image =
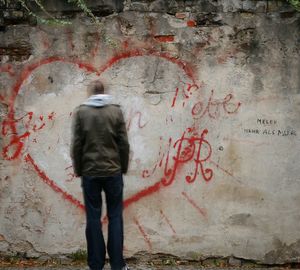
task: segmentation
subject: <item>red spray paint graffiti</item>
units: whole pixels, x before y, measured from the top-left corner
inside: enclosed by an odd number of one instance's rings
[[[95,39],[93,43],[95,44],[93,48],[92,48],[90,53],[92,57],[95,57],[97,54],[99,50],[100,36],[97,32],[95,35]]]
[[[182,89],[177,88],[172,103],[171,107],[175,107],[179,103],[178,98],[179,94],[183,95],[182,107],[184,107],[194,92],[199,90],[202,86],[196,85],[193,70],[190,65],[183,61],[166,53],[159,52],[152,50],[140,50],[127,51],[116,55],[100,68],[97,68],[90,64],[77,60],[71,60],[61,57],[50,57],[29,65],[24,68],[21,72],[15,83],[9,103],[9,113],[7,119],[3,121],[2,128],[2,135],[9,137],[9,142],[3,149],[3,157],[8,160],[12,160],[21,156],[26,142],[30,135],[41,130],[46,127],[49,121],[53,121],[55,117],[54,111],[48,115],[36,117],[30,112],[20,119],[15,119],[14,103],[21,87],[33,71],[44,65],[57,62],[66,63],[77,66],[88,73],[93,73],[99,76],[104,72],[115,64],[127,58],[131,58],[143,56],[153,56],[162,58],[177,65],[191,80],[192,84],[185,84]],[[213,177],[213,170],[208,167],[209,162],[213,164],[210,158],[212,154],[212,148],[207,138],[208,130],[205,129],[200,132],[193,127],[185,130],[179,138],[169,138],[167,149],[165,153],[160,152],[158,160],[150,174],[146,169],[141,175],[145,178],[151,177],[159,167],[163,174],[160,179],[156,183],[137,192],[124,201],[124,208],[125,208],[140,200],[157,192],[161,189],[172,185],[178,177],[181,170],[184,166],[194,169],[185,178],[186,183],[194,183],[199,176],[208,183]],[[233,103],[233,95],[229,94],[222,101],[213,99],[214,92],[212,91],[208,102],[198,101],[193,107],[191,112],[194,119],[200,119],[206,116],[216,119],[220,116],[222,110],[227,114],[233,114],[237,112],[241,104],[239,103]],[[25,154],[25,162],[30,164],[42,181],[68,201],[80,209],[85,209],[82,203],[63,189],[41,169],[30,154]],[[148,124],[143,117],[142,112],[136,111],[132,111],[127,126],[129,130],[134,120],[137,124],[138,128],[144,128]],[[150,250],[153,248],[150,239],[140,222],[135,217],[134,221],[143,237]],[[195,201],[188,196],[186,192],[180,193],[202,216],[206,216],[206,211],[198,206]],[[155,39],[160,42],[170,42],[174,41],[174,36],[156,36]],[[162,210],[160,210],[161,215],[174,234],[176,233],[175,229],[168,218]],[[0,67],[0,72],[7,72],[11,77],[16,76],[11,66],[4,67]],[[19,135],[17,126],[19,121],[25,121],[25,132]],[[75,48],[72,38],[72,33],[68,33],[69,41],[68,45],[72,52]],[[91,54],[94,58],[99,51],[98,38],[97,38],[96,46],[91,50]],[[64,168],[69,172],[67,182],[74,180],[74,175],[68,171],[71,167]],[[124,44],[124,48],[128,49],[128,42]],[[173,122],[172,115],[169,122]],[[45,48],[50,46],[45,44]]]
[[[211,90],[211,94],[208,100],[207,104],[206,105],[203,101],[199,101],[193,106],[192,110],[192,114],[195,120],[196,119],[200,119],[204,117],[206,115],[211,118],[216,119],[220,117],[221,113],[221,109],[223,109],[224,113],[227,114],[232,114],[237,113],[242,103],[238,102],[234,103],[232,101],[234,97],[232,94],[229,94],[224,97],[224,99],[220,100],[214,99],[214,90]]]
[[[25,141],[33,132],[37,132],[45,127],[48,121],[52,121],[55,115],[53,112],[46,116],[42,116],[33,118],[33,114],[28,113],[26,116],[25,126],[27,130],[22,134],[18,134],[17,128],[17,124],[20,119],[15,119],[14,103],[21,87],[33,71],[44,65],[57,62],[67,63],[78,67],[88,73],[93,73],[99,76],[105,71],[117,63],[127,58],[146,56],[151,56],[160,57],[168,61],[177,65],[189,78],[193,82],[190,84],[186,84],[183,89],[177,90],[172,102],[171,108],[178,105],[178,99],[179,91],[182,91],[184,99],[182,104],[183,108],[193,93],[201,88],[195,82],[192,68],[185,62],[173,57],[168,54],[154,51],[133,50],[116,55],[99,69],[90,64],[75,60],[70,60],[60,57],[53,57],[47,58],[32,64],[24,68],[14,86],[11,98],[8,117],[2,127],[2,133],[6,136],[12,135],[8,145],[3,150],[3,157],[9,160],[15,159],[21,156]],[[142,199],[154,194],[163,188],[172,186],[184,166],[193,170],[184,178],[187,183],[194,183],[199,176],[208,183],[213,177],[213,170],[208,167],[212,153],[212,148],[207,137],[209,130],[205,129],[200,132],[193,127],[185,130],[179,138],[169,138],[167,149],[165,153],[160,152],[158,160],[151,172],[144,170],[142,176],[146,178],[151,177],[159,167],[163,174],[158,181],[151,185],[146,187],[127,198],[124,202],[124,208],[126,208]],[[241,103],[237,103],[237,107],[232,109],[232,95],[227,95],[222,102],[214,102],[212,93],[207,106],[196,104],[193,109],[195,119],[201,118],[205,116],[217,118],[218,114],[216,112],[222,108],[226,113],[230,114],[237,111]],[[42,170],[34,160],[30,154],[25,154],[25,161],[30,164],[42,181],[59,194],[66,200],[80,209],[84,209],[83,204],[77,199],[62,188]],[[140,129],[146,127],[147,123],[143,118],[141,112],[132,111],[130,120],[127,127],[130,128],[134,119]],[[138,220],[135,220],[138,229],[143,236],[149,248],[153,248],[148,236]],[[205,210],[197,206],[196,202],[183,193],[188,202],[198,210],[201,215],[206,215]],[[167,216],[162,211],[161,214],[175,235],[175,230]],[[66,181],[73,181],[73,176],[70,172]]]
[[[181,194],[185,197],[190,204],[197,210],[200,214],[201,215],[205,217],[207,216],[206,210],[200,207],[196,204],[194,200],[189,197],[186,192],[182,192]]]
[[[45,183],[49,186],[56,192],[61,194],[63,198],[67,200],[79,208],[83,210],[85,209],[84,205],[78,200],[58,186],[54,181],[47,176],[45,172],[40,169],[33,159],[30,154],[27,154],[25,157],[25,161],[30,164],[31,164],[42,180]]]
[[[152,174],[153,174],[157,168],[164,167],[164,175],[161,180],[161,183],[165,186],[171,185],[175,179],[176,175],[183,165],[192,162],[194,165],[194,171],[185,177],[186,182],[190,183],[194,182],[200,173],[202,177],[205,181],[210,181],[213,175],[213,171],[209,168],[205,168],[205,164],[209,159],[211,155],[212,151],[211,145],[205,138],[208,132],[206,129],[202,131],[201,135],[199,135],[195,128],[189,128],[185,131],[184,131],[181,137],[173,143],[172,137],[169,139],[169,143],[167,153],[163,155],[162,159],[153,167]],[[148,170],[143,170],[142,176],[146,178],[151,176]],[[175,154],[171,156],[171,150],[173,149],[177,150]],[[170,163],[173,161],[172,165]]]
[[[31,131],[28,130],[30,121],[32,120],[32,113],[30,112],[27,114],[29,119],[25,126],[27,129],[27,131],[20,135],[18,135],[16,123],[22,119],[15,119],[15,115],[14,104],[16,97],[19,92],[21,87],[25,81],[32,73],[35,70],[41,66],[51,63],[56,62],[65,62],[64,58],[58,57],[51,57],[43,60],[39,61],[24,68],[16,82],[13,87],[12,94],[9,104],[9,111],[7,119],[4,120],[2,124],[2,134],[5,136],[9,135],[8,130],[12,136],[8,145],[3,148],[2,153],[3,157],[8,160],[12,160],[17,158],[21,155],[24,144],[24,140],[30,135],[32,131],[35,132],[43,128],[45,125],[42,124],[41,126],[34,125]],[[98,72],[95,68],[88,64],[77,61],[72,61],[73,64],[77,65],[81,68],[86,70],[89,72]],[[54,116],[54,111],[47,116],[50,121]],[[9,155],[9,150],[14,148],[10,153]],[[44,120],[40,118],[41,121]]]
[[[174,234],[176,234],[176,232],[173,226],[168,218],[162,210],[160,210],[160,212],[163,218],[169,226],[173,233]]]
[[[133,203],[135,203],[145,197],[152,195],[161,189],[161,188],[170,186],[173,184],[177,174],[179,173],[182,166],[191,162],[194,163],[194,171],[185,177],[186,182],[190,183],[194,182],[200,173],[205,181],[210,181],[213,176],[213,170],[205,167],[205,166],[210,157],[212,152],[210,144],[205,138],[208,131],[204,129],[199,137],[198,133],[192,128],[188,128],[183,134],[180,139],[176,140],[172,145],[172,139],[169,140],[169,146],[168,153],[163,155],[161,161],[159,161],[159,165],[155,165],[155,168],[162,167],[164,163],[164,176],[156,183],[138,192],[124,201],[124,208],[126,208]],[[148,170],[143,170],[143,177],[150,177]],[[171,156],[170,153],[171,148],[176,150],[175,155]],[[172,165],[169,164],[171,158],[174,161]],[[190,133],[189,137],[185,136]],[[153,174],[155,170],[152,171]]]
[[[1,132],[3,136],[11,136],[10,142],[6,145],[3,148],[2,154],[5,159],[10,160],[16,159],[20,155],[22,150],[24,146],[24,140],[30,136],[34,132],[42,130],[46,125],[43,114],[33,120],[34,112],[28,112],[23,116],[17,119],[8,119],[3,121],[2,126],[2,132]],[[19,135],[15,134],[16,125],[21,121],[25,122],[23,124],[26,130],[23,134]],[[49,121],[54,121],[54,111],[47,116]],[[37,122],[37,121],[41,123],[37,124],[32,123]]]
[[[194,77],[192,69],[187,63],[166,53],[159,52],[152,50],[139,50],[137,49],[116,55],[100,68],[97,68],[90,64],[77,60],[69,60],[62,57],[51,57],[43,59],[27,66],[21,72],[14,85],[12,90],[12,94],[9,101],[9,111],[7,119],[2,123],[2,133],[8,137],[8,133],[12,134],[8,144],[3,149],[2,154],[5,159],[12,160],[21,156],[25,142],[24,140],[29,137],[32,132],[37,132],[46,126],[42,124],[38,125],[34,124],[30,130],[28,121],[27,131],[20,135],[17,130],[17,122],[15,118],[15,111],[14,106],[15,100],[22,86],[29,76],[37,69],[42,66],[57,62],[66,63],[77,66],[88,73],[93,73],[99,76],[108,69],[118,62],[128,58],[144,56],[152,56],[159,57],[177,65],[192,81],[194,81]],[[40,169],[31,156],[28,153],[25,157],[26,162],[32,165],[34,169],[44,182],[50,186],[54,191],[60,193],[64,198],[80,208],[82,208],[82,204],[61,188]],[[145,189],[128,198],[124,203],[124,208],[136,201],[157,191],[160,187],[162,183],[158,183],[150,187]],[[138,113],[135,115],[139,117],[139,126],[143,127],[146,123],[141,122],[141,115]],[[47,116],[49,120],[53,120],[54,114],[52,113]],[[41,117],[38,121],[44,121],[45,117]],[[28,114],[29,119],[32,115]]]
[[[144,229],[140,223],[135,217],[134,220],[134,221],[138,228],[140,232],[143,236],[145,241],[148,246],[149,250],[152,250],[152,245],[148,235],[146,233]]]
[[[199,86],[196,84],[191,84],[187,83],[189,84],[184,84],[182,88],[181,89],[177,88],[176,88],[171,107],[175,107],[179,92],[181,92],[181,94],[183,97],[184,98],[182,103],[182,107],[184,107],[187,100],[192,96],[194,92],[201,88],[201,86]]]
[[[0,66],[0,73],[7,73],[11,76],[9,77],[13,77],[15,76],[15,72],[12,66],[13,65],[8,64],[4,64],[6,65]]]
[[[128,117],[126,118],[128,119],[126,127],[128,131],[131,127],[133,120],[137,118],[137,124],[138,128],[144,128],[147,124],[147,122],[144,122],[142,119],[142,112],[139,111],[133,112],[133,110],[131,110]]]
[[[213,119],[218,119],[221,115],[223,109],[224,114],[228,115],[237,113],[241,105],[241,102],[234,102],[234,98],[233,94],[228,94],[222,99],[214,99],[214,90],[212,90],[208,100],[206,101],[202,98],[195,103],[192,108],[191,113],[194,119],[200,119],[206,116]],[[180,89],[176,88],[174,97],[173,98],[171,107],[175,107],[178,101],[179,93],[183,98],[182,103],[182,107],[185,107],[186,102],[194,93],[202,88],[202,85],[190,84],[186,84]]]

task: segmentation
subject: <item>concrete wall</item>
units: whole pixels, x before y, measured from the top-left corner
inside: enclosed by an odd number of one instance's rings
[[[69,156],[70,124],[73,108],[86,99],[85,89],[90,81],[98,78],[102,79],[117,103],[121,104],[126,118],[131,147],[130,171],[125,177],[125,252],[128,257],[140,251],[168,253],[193,259],[220,256],[233,256],[272,264],[300,261],[300,168],[299,163],[300,137],[300,80],[299,41],[300,16],[282,1],[211,1],[126,1],[122,6],[117,0],[111,10],[121,11],[102,18],[100,25],[95,25],[85,16],[79,13],[74,17],[72,26],[28,25],[22,18],[13,26],[8,13],[0,34],[0,100],[1,104],[0,215],[0,250],[2,254],[24,253],[28,256],[47,254],[71,253],[85,248],[84,230],[85,222],[80,184],[80,180],[74,177]],[[104,231],[108,225],[104,219]]]

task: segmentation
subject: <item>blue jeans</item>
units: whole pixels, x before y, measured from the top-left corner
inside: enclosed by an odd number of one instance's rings
[[[82,176],[82,186],[86,211],[86,234],[88,257],[88,264],[91,270],[98,270],[103,269],[105,262],[106,248],[101,225],[102,199],[101,192],[104,191],[106,199],[108,223],[108,236],[107,249],[110,261],[111,269],[114,270],[121,270],[125,265],[123,254],[123,217],[122,213],[123,209],[123,179],[122,174],[117,174],[119,175],[107,177]]]

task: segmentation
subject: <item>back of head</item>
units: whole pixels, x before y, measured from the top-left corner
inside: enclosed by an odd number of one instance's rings
[[[88,88],[88,93],[89,95],[93,95],[104,94],[104,87],[103,83],[99,80],[94,80],[96,81],[91,82]]]
[[[112,104],[112,96],[107,94],[104,94],[104,87],[103,83],[99,80],[95,80],[90,83],[87,89],[88,99],[84,102],[81,104],[86,105],[92,107],[103,107],[107,105]]]

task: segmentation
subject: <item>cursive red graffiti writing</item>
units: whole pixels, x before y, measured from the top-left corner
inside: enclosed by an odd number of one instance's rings
[[[192,110],[192,114],[194,119],[200,119],[204,117],[206,115],[211,118],[216,119],[220,117],[222,108],[226,115],[227,114],[232,114],[236,113],[239,109],[242,103],[238,102],[234,102],[231,100],[235,97],[231,94],[226,95],[223,99],[219,100],[218,99],[214,99],[214,90],[211,90],[211,94],[207,102],[201,100],[196,103],[193,107]]]
[[[168,147],[167,154],[163,154],[162,159],[156,164],[152,170],[152,175],[158,167],[164,167],[164,175],[161,179],[162,185],[167,186],[171,185],[175,179],[176,175],[181,167],[185,164],[191,163],[194,165],[193,170],[190,174],[185,177],[186,182],[190,183],[194,182],[200,173],[202,177],[205,181],[210,181],[213,176],[213,170],[205,167],[206,162],[208,161],[212,153],[212,149],[210,143],[205,138],[208,132],[207,128],[201,132],[200,136],[197,131],[193,128],[189,128],[185,131],[184,131],[181,137],[173,143],[172,139],[170,137]],[[148,170],[144,170],[142,173],[143,178],[148,177],[151,175]],[[175,149],[175,156],[170,154],[172,149]]]
[[[140,111],[136,111],[136,112],[131,111],[129,114],[130,115],[126,118],[128,119],[126,128],[128,129],[126,130],[130,130],[132,123],[132,122],[136,117],[137,119],[137,124],[138,128],[144,128],[147,124],[147,122],[143,122],[142,119],[142,113]]]
[[[75,66],[87,73],[92,73],[99,76],[114,65],[119,62],[125,59],[146,56],[158,57],[178,66],[182,71],[191,81],[195,81],[193,70],[191,65],[167,53],[153,50],[154,49],[134,49],[129,51],[125,51],[115,55],[107,62],[98,68],[89,63],[84,62],[77,59],[67,59],[64,57],[54,56],[38,60],[25,66],[18,74],[14,83],[9,101],[9,110],[7,119],[2,127],[2,130],[7,136],[12,135],[8,140],[9,140],[8,144],[4,147],[2,153],[5,158],[11,160],[20,156],[24,147],[25,141],[32,133],[40,130],[48,125],[45,121],[47,117],[32,119],[32,122],[28,121],[23,125],[27,130],[23,133],[17,127],[17,123],[15,117],[15,101],[23,84],[32,74],[36,70],[43,66],[53,63],[63,63]],[[28,153],[26,156],[26,161],[32,165],[38,176],[56,192],[57,192],[76,206],[82,209],[82,206],[79,201],[74,198],[66,191],[65,191],[58,186],[55,181],[50,179],[45,172],[40,169],[38,165]],[[138,201],[144,197],[148,196],[158,191],[163,186],[161,182],[159,182],[151,186],[138,191],[124,201],[124,206],[125,208],[131,204]],[[148,123],[142,120],[143,119],[141,114],[137,113],[134,117],[137,117],[137,125],[141,128]],[[48,120],[53,120],[54,113],[53,114],[48,115]],[[28,114],[26,119],[32,118],[34,116]],[[42,125],[44,121],[46,125]]]
[[[191,183],[195,181],[200,172],[205,181],[211,180],[213,175],[213,171],[207,168],[205,169],[204,165],[211,155],[212,151],[210,143],[205,139],[206,134],[207,136],[208,131],[207,129],[203,130],[200,136],[194,129],[188,128],[183,134],[180,139],[175,142],[173,146],[176,150],[176,154],[172,157],[173,163],[170,167],[169,162],[169,153],[165,163],[164,176],[161,180],[163,185],[167,186],[171,184],[174,180],[179,167],[190,162],[194,163],[194,171],[189,175],[185,178],[188,183]],[[205,148],[202,146],[206,146],[206,151],[202,150]],[[185,136],[190,133],[192,133],[188,136]]]
[[[17,135],[12,136],[12,137],[8,145],[4,146],[3,149],[2,153],[4,158],[8,160],[12,160],[17,158],[20,155],[23,148],[24,144],[23,140],[28,137],[29,137],[30,133],[31,132],[26,132],[20,136],[15,136]]]
[[[198,85],[194,84],[188,84],[190,83],[186,84],[180,89],[177,87],[175,91],[175,94],[173,98],[171,107],[175,107],[179,92],[180,90],[182,97],[183,95],[183,101],[182,105],[184,108],[185,104],[185,101],[191,97],[194,91],[196,91],[201,88]]]
[[[30,136],[32,132],[36,132],[42,129],[46,126],[43,115],[41,115],[35,119],[35,123],[37,121],[41,122],[38,124],[32,123],[33,118],[34,114],[33,112],[28,112],[23,116],[17,119],[13,119],[9,118],[2,122],[2,127],[1,132],[3,136],[11,136],[9,143],[3,147],[2,154],[5,159],[10,160],[16,159],[21,153],[24,146],[24,140]],[[16,129],[16,124],[22,121],[24,126],[26,130],[23,134],[17,136]],[[54,120],[54,112],[48,115],[48,120]]]

